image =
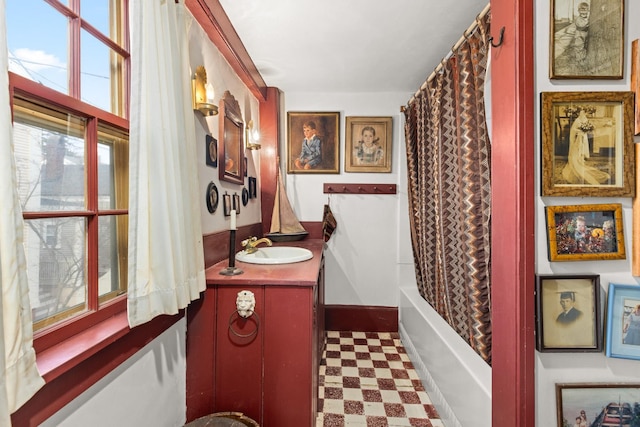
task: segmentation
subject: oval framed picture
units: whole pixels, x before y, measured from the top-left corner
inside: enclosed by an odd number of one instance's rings
[[[209,213],[213,214],[216,210],[218,205],[219,195],[218,190],[214,182],[209,182],[206,193],[206,202]]]
[[[247,188],[245,186],[242,191],[242,202],[243,206],[246,206],[248,204],[249,198],[249,192]]]

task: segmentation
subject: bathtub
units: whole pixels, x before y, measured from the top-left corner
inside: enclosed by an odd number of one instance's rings
[[[435,311],[420,295],[415,285],[400,288],[399,309],[399,330],[403,343],[411,360],[443,422],[448,427],[491,427],[491,368],[482,359]]]

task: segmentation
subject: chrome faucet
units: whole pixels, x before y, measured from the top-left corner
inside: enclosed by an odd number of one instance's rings
[[[266,243],[268,246],[272,246],[272,241],[267,238],[256,239],[258,238],[253,236],[246,239],[241,242],[242,246],[245,247],[245,252],[248,254],[254,253],[258,250],[257,246],[262,243]]]

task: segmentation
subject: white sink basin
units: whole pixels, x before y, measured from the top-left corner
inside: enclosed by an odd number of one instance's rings
[[[312,258],[313,254],[310,250],[303,248],[287,246],[275,246],[271,247],[259,247],[256,252],[249,254],[245,251],[241,251],[236,254],[236,260],[243,262],[255,264],[285,264],[305,261]]]

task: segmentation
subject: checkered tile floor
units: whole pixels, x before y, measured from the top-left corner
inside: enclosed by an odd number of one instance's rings
[[[320,368],[318,414],[316,427],[364,426],[370,427],[415,426],[444,427],[423,386],[402,344],[398,333],[340,332],[328,331],[326,347]]]

